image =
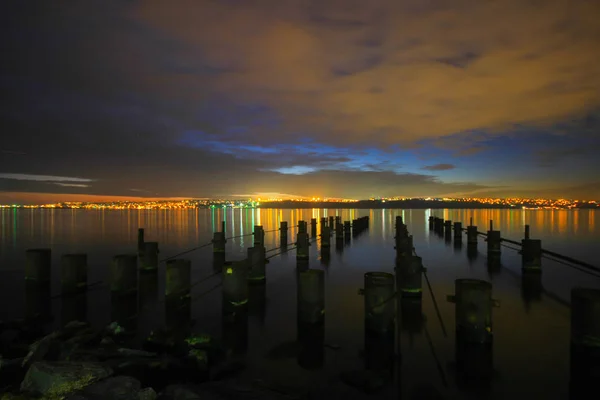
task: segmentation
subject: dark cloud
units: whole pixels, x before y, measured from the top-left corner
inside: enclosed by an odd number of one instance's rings
[[[444,171],[454,169],[456,168],[456,166],[452,164],[445,164],[441,163],[443,164],[437,164],[433,165],[425,166],[421,168],[422,170],[433,171]]]

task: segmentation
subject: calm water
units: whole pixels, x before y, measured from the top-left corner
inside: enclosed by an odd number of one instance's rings
[[[20,318],[24,313],[23,260],[27,248],[51,247],[53,251],[53,295],[59,292],[58,263],[62,253],[84,252],[88,254],[89,282],[105,281],[108,276],[108,265],[113,254],[135,253],[138,227],[146,228],[146,241],[158,241],[163,258],[209,242],[213,231],[220,230],[220,220],[226,220],[227,237],[250,234],[254,225],[262,225],[266,231],[278,228],[280,221],[288,221],[290,228],[302,220],[340,214],[343,221],[369,215],[371,228],[339,252],[332,247],[329,265],[325,265],[319,256],[320,242],[312,244],[310,266],[326,270],[326,316],[325,343],[340,345],[338,350],[326,348],[323,367],[313,372],[299,367],[295,358],[268,360],[263,357],[276,344],[296,340],[296,264],[294,251],[272,258],[267,267],[266,301],[264,310],[253,311],[249,319],[247,357],[253,365],[244,373],[251,377],[267,377],[292,386],[344,386],[335,382],[341,370],[363,368],[363,298],[356,293],[363,285],[363,273],[371,271],[393,272],[395,254],[393,237],[395,216],[402,214],[426,269],[449,337],[444,336],[425,283],[421,306],[425,324],[406,325],[402,337],[402,393],[409,393],[418,385],[424,383],[435,386],[449,398],[567,398],[569,369],[569,308],[560,301],[568,301],[572,286],[600,287],[600,279],[544,258],[542,281],[544,294],[539,297],[523,289],[519,253],[508,248],[502,248],[502,269],[491,273],[487,267],[485,242],[480,238],[478,256],[469,260],[465,247],[459,250],[428,230],[428,216],[434,215],[466,224],[471,216],[481,232],[487,230],[490,218],[506,239],[521,240],[525,223],[531,225],[531,237],[541,239],[544,248],[597,265],[596,248],[600,240],[600,213],[592,211],[482,210],[299,210],[250,209],[159,211],[1,210],[0,249],[0,319]],[[454,383],[454,306],[446,301],[446,294],[454,294],[454,279],[467,277],[489,280],[493,283],[494,297],[502,302],[494,311],[494,364],[496,372],[490,394],[469,394]],[[218,289],[192,302],[192,317],[197,321],[195,330],[221,336],[221,293]],[[164,313],[158,303],[164,290],[164,268],[159,269],[157,288],[152,282],[141,282],[146,304],[140,313],[139,328],[148,330],[164,321]],[[87,291],[87,317],[98,327],[111,321],[110,297],[104,285],[100,284]],[[196,281],[213,273],[211,246],[183,256],[192,260],[192,280]],[[242,259],[252,240],[251,235],[227,241],[227,260]],[[220,277],[216,276],[192,288],[192,299],[219,284]],[[266,250],[278,247],[278,233],[266,233]],[[55,316],[65,311],[59,298],[52,305]],[[390,385],[381,395],[396,396],[398,385]],[[295,242],[295,229],[290,229],[288,241]],[[444,372],[438,372],[432,348]]]

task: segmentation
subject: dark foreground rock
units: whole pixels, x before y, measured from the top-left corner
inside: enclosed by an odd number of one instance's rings
[[[210,382],[199,385],[171,385],[166,387],[159,395],[157,400],[232,400],[236,399],[247,400],[261,399],[268,400],[300,400],[304,397],[270,389],[262,385],[250,383],[242,383],[235,381],[221,381],[219,382]]]
[[[108,367],[98,363],[76,362],[43,362],[34,362],[27,372],[21,386],[21,390],[26,393],[53,396],[59,396],[62,394],[68,394],[108,377],[114,372]]]

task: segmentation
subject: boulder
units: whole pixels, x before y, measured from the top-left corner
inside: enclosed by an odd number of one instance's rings
[[[108,367],[98,363],[82,362],[48,362],[45,361],[33,363],[27,372],[21,386],[21,391],[51,396],[59,396],[69,394],[79,390],[93,383],[106,378],[112,375],[113,371]]]
[[[87,386],[73,395],[67,398],[67,400],[84,400],[139,400],[139,393],[141,389],[141,384],[137,379],[126,376],[114,376],[100,381]]]

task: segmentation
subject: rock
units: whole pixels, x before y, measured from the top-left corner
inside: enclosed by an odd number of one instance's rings
[[[357,370],[353,371],[349,371],[341,373],[341,378],[344,383],[357,389],[365,393],[372,393],[377,391],[384,387],[388,380],[387,378],[377,372],[365,370]]]
[[[141,387],[141,383],[136,379],[126,376],[116,376],[105,379],[87,386],[72,396],[67,398],[72,400],[76,399],[97,400],[139,400],[139,394]]]
[[[62,335],[57,331],[47,335],[41,339],[31,344],[29,348],[29,352],[23,361],[22,366],[25,367],[29,367],[32,363],[46,359],[57,360],[60,354],[60,343],[57,339]]]
[[[138,392],[138,400],[156,400],[157,398],[157,394],[153,388],[149,387],[143,389]]]
[[[134,349],[124,348],[120,348],[116,351],[124,356],[146,357],[156,357],[157,353]]]
[[[258,400],[256,399],[267,400],[281,400],[298,399],[300,396],[293,396],[279,391],[275,391],[264,386],[248,385],[241,384],[233,381],[221,381],[219,382],[213,382],[196,385],[168,385],[159,395],[158,400],[213,400],[238,399],[242,400],[246,399]]]
[[[158,400],[209,400],[210,397],[202,399],[198,393],[196,393],[196,388],[192,386],[186,385],[169,385],[158,395]]]
[[[29,392],[51,396],[59,396],[68,394],[81,389],[86,386],[105,378],[109,377],[113,372],[110,368],[98,363],[74,362],[37,362],[33,363],[27,372],[21,386],[21,390],[25,392]]]

